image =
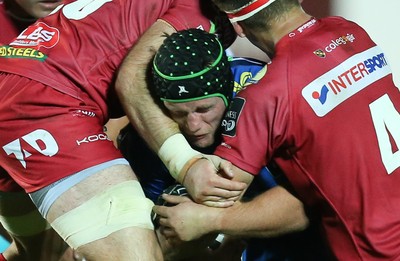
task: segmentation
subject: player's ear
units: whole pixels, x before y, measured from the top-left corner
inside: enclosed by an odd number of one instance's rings
[[[237,22],[233,22],[232,24],[235,31],[239,37],[245,38],[246,36],[243,29]]]

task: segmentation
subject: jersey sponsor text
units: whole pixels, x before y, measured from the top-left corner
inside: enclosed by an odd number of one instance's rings
[[[349,98],[378,80],[390,74],[391,70],[384,55],[379,47],[375,46],[363,52],[357,54],[351,57],[331,70],[322,75],[303,88],[302,93],[303,97],[308,103],[319,118],[324,116]],[[332,79],[328,81],[324,79]]]

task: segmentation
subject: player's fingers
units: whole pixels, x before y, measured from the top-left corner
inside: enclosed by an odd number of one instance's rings
[[[162,198],[167,202],[175,205],[181,203],[191,201],[188,197],[182,196],[177,196],[165,194],[162,194]]]
[[[216,175],[213,180],[212,182],[213,182],[214,187],[221,189],[221,190],[230,191],[232,192],[231,196],[233,196],[237,194],[240,194],[245,188],[246,190],[247,184],[244,182],[236,181],[227,179]],[[225,196],[226,197],[230,195]]]
[[[206,196],[216,196],[225,199],[236,197],[240,196],[246,187],[246,186],[242,189],[237,190],[233,190],[219,187],[218,184],[203,194]]]
[[[206,158],[213,164],[215,169],[217,170],[218,174],[224,177],[229,179],[233,178],[234,174],[232,168],[232,163],[217,156],[213,155],[205,155]]]
[[[233,197],[231,197],[224,200],[226,201],[236,201],[240,199],[240,196],[235,196]]]
[[[213,201],[217,202],[221,201],[225,201],[227,200],[223,198],[218,196],[210,195],[212,196],[206,196],[202,198],[202,202],[209,201]]]
[[[177,237],[175,236],[177,236],[174,230],[167,226],[162,226],[161,224],[160,229],[160,231],[162,235],[163,235],[167,238]]]
[[[169,219],[161,216],[160,216],[159,220],[160,230],[162,233],[166,230],[170,230],[170,225],[168,220]]]
[[[222,176],[223,177],[230,179],[234,177],[233,171],[232,168],[232,163],[224,160],[225,161],[220,162],[218,168],[218,174]]]
[[[224,208],[232,206],[234,203],[234,201],[206,201],[202,203],[205,205],[211,207]]]
[[[168,207],[156,205],[154,206],[153,207],[153,212],[157,214],[158,215],[160,219],[164,217],[167,217],[168,211]]]
[[[218,202],[227,201],[235,201],[239,199],[242,192],[243,191],[230,191],[218,188],[213,188],[198,196],[194,196],[193,198],[195,202],[203,204],[203,202],[208,201]]]
[[[202,199],[202,201],[212,201],[216,202],[231,201],[235,201],[239,199],[241,197],[239,196],[230,197],[226,198],[218,196],[211,195],[209,196],[204,196]]]

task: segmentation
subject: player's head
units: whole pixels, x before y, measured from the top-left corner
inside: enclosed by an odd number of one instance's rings
[[[262,21],[266,19],[267,23],[272,19],[276,19],[281,18],[280,16],[285,13],[289,10],[294,7],[298,7],[303,0],[238,0],[234,1],[228,0],[212,0],[215,5],[222,11],[226,12],[231,22],[238,22],[245,21],[254,26],[258,24],[262,24]]]
[[[179,103],[198,100],[213,97],[221,97],[227,106],[232,94],[233,82],[233,78],[225,52],[221,44],[216,35],[208,33],[199,29],[189,29],[177,32],[166,38],[156,54],[153,63],[153,77],[155,94],[163,101]]]
[[[275,55],[275,40],[272,36],[278,35],[281,29],[281,24],[285,24],[289,18],[293,17],[292,10],[301,10],[300,1],[298,0],[234,0],[212,0],[219,8],[227,14],[237,34],[242,37],[246,36],[253,44],[261,49],[271,58]]]
[[[156,54],[153,63],[152,75],[155,95],[161,99],[173,118],[179,125],[182,131],[192,145],[202,148],[213,145],[215,134],[219,127],[224,113],[233,93],[233,76],[224,50],[216,36],[199,29],[190,29],[175,33],[166,38]]]
[[[63,2],[63,0],[7,0],[7,8],[10,13],[18,19],[36,19],[47,16],[47,15]]]

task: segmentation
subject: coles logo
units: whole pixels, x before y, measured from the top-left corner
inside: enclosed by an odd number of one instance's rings
[[[42,47],[47,48],[52,48],[58,43],[60,36],[59,30],[53,27],[51,27],[46,24],[42,22],[38,22],[24,30],[10,45],[17,47],[29,47],[38,50]]]

